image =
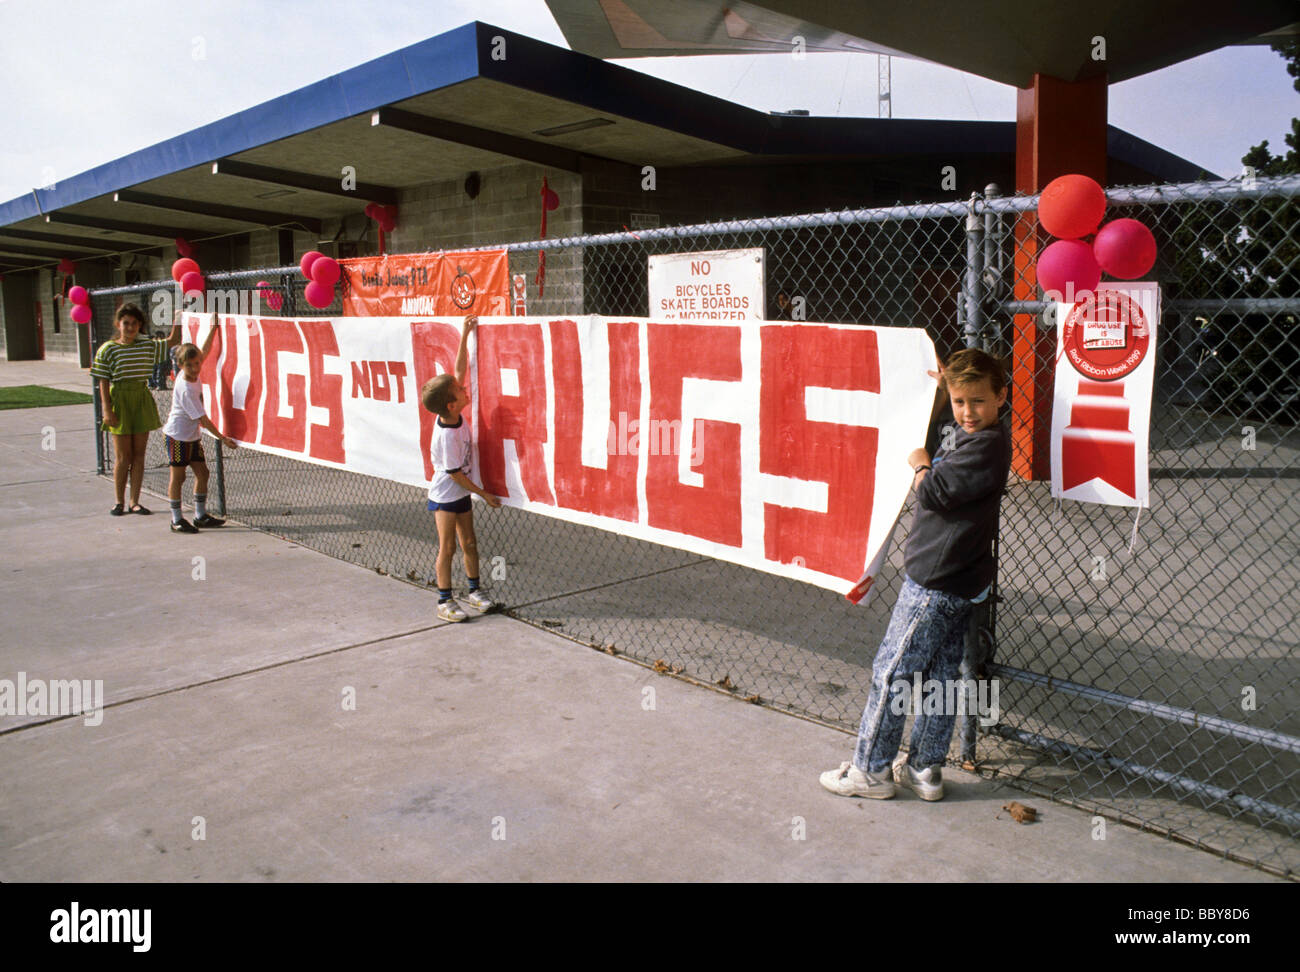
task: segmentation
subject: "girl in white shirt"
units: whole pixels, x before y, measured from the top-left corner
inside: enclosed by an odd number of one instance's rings
[[[176,352],[181,372],[175,384],[169,418],[164,426],[165,446],[170,469],[169,502],[172,520],[171,531],[177,533],[197,533],[199,527],[221,527],[225,521],[206,512],[206,503],[209,474],[200,439],[200,428],[206,429],[232,449],[238,447],[235,441],[223,435],[206,415],[202,399],[202,388],[198,380],[203,363],[209,352],[218,328],[214,323],[209,329],[201,349],[190,343],[182,344]],[[181,507],[182,488],[185,480],[186,469],[191,466],[195,469],[195,521],[191,523],[183,518]]]

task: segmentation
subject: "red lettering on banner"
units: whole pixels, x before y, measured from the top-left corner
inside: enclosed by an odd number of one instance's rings
[[[605,423],[601,418],[602,448],[607,449],[607,468],[603,470],[582,464],[583,413],[583,373],[577,326],[572,320],[550,321],[555,403],[555,492],[559,506],[633,522],[638,518],[636,481],[638,460],[636,448],[608,449]],[[618,429],[620,417],[624,428],[639,415],[641,398],[638,327],[634,322],[609,322],[608,355],[610,403],[609,422]]]
[[[422,389],[425,383],[439,373],[454,373],[455,361],[461,334],[455,325],[430,321],[420,321],[411,324],[414,362],[413,372],[417,389]],[[430,452],[436,416],[423,407],[422,402],[418,410],[420,425],[420,443],[425,479],[432,480],[434,469],[430,457]],[[463,414],[473,420],[473,408],[467,408]]]
[[[405,404],[405,384],[407,369],[405,361],[352,361],[351,366],[352,381],[350,398],[357,398],[359,392],[362,397],[385,401],[389,401],[392,396],[391,392],[395,388],[397,404]],[[390,373],[394,379],[390,387],[388,379]],[[380,392],[382,381],[382,395]]]
[[[702,488],[680,483],[676,450],[648,449],[646,487],[648,525],[737,547],[742,545],[742,518],[740,498],[740,425],[701,418],[696,429],[705,445],[692,469],[703,477]],[[680,428],[679,449],[687,449],[691,438],[688,429],[680,429],[683,377],[689,377],[736,382],[741,378],[740,327],[649,323],[648,328],[650,399],[650,426],[645,435],[652,435],[655,429]]]
[[[308,388],[311,405],[326,410],[330,419],[327,424],[312,424],[310,428],[310,455],[315,458],[342,464],[346,461],[344,442],[344,419],[342,403],[343,376],[324,370],[325,356],[340,358],[332,321],[304,321],[300,327],[307,345],[310,380]]]
[[[387,402],[391,399],[391,388],[386,363],[382,361],[369,361],[369,365],[372,384],[372,396],[375,400]]]
[[[478,444],[483,488],[496,495],[509,496],[505,478],[505,440],[514,440],[520,476],[528,500],[553,505],[555,501],[550,488],[542,447],[547,438],[544,344],[540,325],[502,324],[479,330],[478,361],[479,400],[477,411],[480,421]],[[503,372],[512,369],[517,378],[518,394],[506,394],[503,385]]]
[[[286,374],[284,384],[291,415],[288,419],[279,415],[281,383],[279,353],[284,352],[303,353],[303,342],[297,327],[289,320],[264,320],[260,323],[263,337],[264,371],[266,394],[262,417],[262,444],[294,452],[304,452],[306,435],[306,398],[305,394],[306,376],[299,374]]]
[[[405,402],[405,397],[404,393],[406,373],[406,364],[402,361],[389,361],[387,364],[388,371],[394,376],[394,383],[397,393],[397,401],[400,405]]]
[[[233,405],[233,388],[239,366],[237,332],[242,325],[227,318],[221,338],[226,347],[221,366],[221,379],[217,397],[221,418],[213,420],[225,434],[239,441],[254,443],[258,442],[260,405],[262,396],[263,376],[260,329],[257,325],[248,328],[249,359],[246,363],[247,381],[242,409]]]
[[[371,389],[369,367],[369,363],[352,361],[351,364],[352,384],[350,397],[356,399],[360,390],[362,397],[371,397]]]
[[[797,558],[810,569],[845,578],[860,576],[864,565],[874,493],[874,475],[879,432],[876,428],[808,420],[805,407],[805,388],[812,387],[880,393],[878,346],[875,333],[822,327],[762,326],[762,392],[760,410],[760,471],[775,476],[828,483],[827,513],[764,503],[766,559],[789,564]]]

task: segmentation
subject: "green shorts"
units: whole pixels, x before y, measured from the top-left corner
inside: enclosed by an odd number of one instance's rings
[[[111,426],[104,419],[103,428],[115,435],[129,435],[147,433],[162,426],[155,401],[144,380],[134,380],[111,384],[109,390],[110,402],[118,420],[117,426]]]

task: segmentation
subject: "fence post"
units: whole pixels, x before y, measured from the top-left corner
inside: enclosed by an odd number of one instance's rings
[[[220,438],[217,438],[215,448],[215,472],[217,504],[220,516],[225,517],[227,513],[226,504],[226,494],[224,478],[224,459],[223,444]]]
[[[92,377],[91,382],[92,405],[94,420],[94,435],[96,448],[97,470],[97,475],[102,476],[106,474],[105,461],[105,449],[104,432],[102,428],[102,405],[99,392],[99,381]],[[99,347],[93,309],[93,300],[94,294],[92,292],[92,318],[87,325],[92,366]]]
[[[984,341],[984,310],[987,281],[983,278],[986,249],[990,243],[985,232],[987,222],[992,214],[979,211],[980,196],[973,192],[967,204],[966,231],[966,263],[961,305],[964,309],[964,325],[963,334],[966,348],[979,348]],[[959,676],[963,684],[962,698],[971,703],[961,708],[961,759],[973,763],[976,757],[977,712],[971,709],[978,696],[978,691],[967,692],[964,686],[971,686],[983,668],[980,632],[987,622],[989,599],[974,607],[968,624]]]

